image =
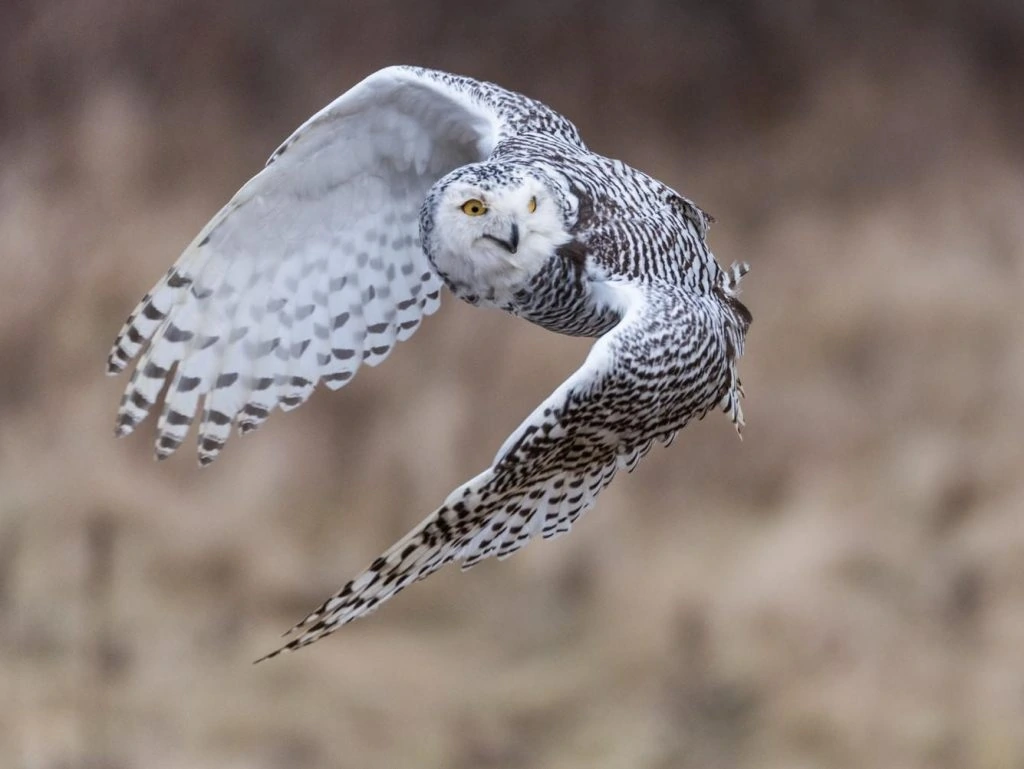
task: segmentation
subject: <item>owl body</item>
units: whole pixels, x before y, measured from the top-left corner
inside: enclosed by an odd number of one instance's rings
[[[700,209],[666,185],[623,162],[590,152],[581,142],[572,139],[579,134],[566,118],[551,111],[550,124],[563,128],[558,134],[516,135],[498,142],[487,162],[461,168],[435,183],[422,208],[421,238],[427,256],[452,293],[473,305],[499,308],[559,333],[595,337],[605,334],[618,319],[591,290],[593,283],[618,278],[634,281],[663,280],[708,294],[727,279],[703,241],[710,220]],[[477,271],[452,269],[453,260],[478,267],[491,250],[501,260],[502,250],[460,247],[454,258],[445,248],[447,222],[464,223],[452,207],[441,212],[452,192],[458,201],[476,193],[484,199],[492,188],[502,190],[514,183],[521,189],[542,189],[552,206],[542,199],[540,214],[552,214],[527,269],[515,270],[507,283]]]
[[[736,367],[752,317],[737,295],[745,264],[723,271],[706,245],[709,217],[667,185],[620,161],[589,152],[572,122],[536,100],[470,78],[412,67],[391,67],[370,76],[305,122],[196,237],[176,263],[130,315],[107,360],[111,374],[140,357],[119,408],[117,433],[126,435],[149,413],[169,379],[158,424],[157,455],[162,458],[177,449],[198,413],[200,462],[215,460],[234,425],[243,433],[257,428],[274,409],[300,406],[320,381],[335,389],[349,382],[363,364],[378,365],[437,308],[442,284],[466,302],[507,312],[558,333],[597,338],[584,364],[512,432],[488,467],[454,491],[426,518],[296,626],[298,635],[271,656],[307,645],[374,609],[400,590],[453,560],[468,568],[489,556],[508,557],[533,537],[566,533],[620,469],[631,470],[657,440],[667,445],[687,422],[720,407],[740,429],[742,391]]]

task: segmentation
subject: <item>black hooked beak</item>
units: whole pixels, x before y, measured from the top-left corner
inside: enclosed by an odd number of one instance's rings
[[[507,241],[486,233],[483,237],[489,239],[503,247],[512,254],[517,253],[519,242],[519,229],[517,223],[512,223],[509,239]]]

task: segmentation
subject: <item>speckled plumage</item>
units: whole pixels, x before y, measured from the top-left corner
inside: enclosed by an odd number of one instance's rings
[[[686,423],[720,406],[740,428],[742,391],[736,369],[751,316],[736,296],[745,265],[722,271],[705,243],[709,218],[687,199],[648,175],[586,149],[573,123],[532,99],[468,78],[410,67],[391,67],[368,77],[301,126],[202,231],[128,319],[108,358],[111,374],[140,357],[119,409],[117,433],[127,434],[147,415],[170,377],[158,426],[157,455],[166,457],[180,445],[197,412],[201,414],[199,454],[202,464],[214,460],[235,424],[241,432],[257,428],[275,407],[295,408],[321,380],[334,389],[348,382],[362,363],[377,365],[437,307],[442,282],[470,304],[495,307],[560,333],[598,338],[585,363],[516,429],[487,469],[452,493],[438,509],[294,628],[296,637],[269,657],[312,643],[452,560],[468,568],[486,557],[510,555],[537,533],[547,538],[567,531],[620,469],[631,470],[656,440],[668,444]],[[472,214],[459,207],[468,199],[481,204]]]

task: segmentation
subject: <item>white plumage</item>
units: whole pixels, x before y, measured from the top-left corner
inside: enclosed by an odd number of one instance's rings
[[[720,405],[739,427],[741,389],[735,368],[751,316],[735,296],[745,265],[723,272],[705,245],[708,217],[687,199],[638,170],[588,151],[571,122],[534,100],[470,78],[408,67],[391,67],[368,77],[304,123],[206,226],[128,318],[108,358],[111,374],[139,358],[118,412],[117,433],[128,434],[152,410],[167,379],[171,379],[157,426],[157,455],[167,456],[179,447],[198,414],[200,462],[213,462],[235,425],[241,432],[257,428],[275,408],[295,408],[322,382],[335,389],[350,381],[361,364],[378,365],[437,308],[442,282],[463,300],[504,310],[561,333],[599,337],[585,363],[508,438],[490,467],[452,493],[442,506],[296,627],[304,628],[285,650],[313,642],[454,559],[467,568],[489,556],[507,557],[535,535],[552,536],[568,530],[620,468],[631,470],[656,439],[668,444],[686,422]]]
[[[200,461],[211,462],[225,443],[232,418],[244,429],[255,428],[275,406],[293,407],[304,400],[321,379],[335,389],[349,380],[362,362],[375,366],[386,358],[395,341],[409,338],[423,316],[436,310],[441,282],[420,247],[418,224],[420,206],[432,183],[450,169],[485,157],[498,138],[495,118],[467,103],[459,108],[425,89],[426,79],[394,67],[365,80],[302,125],[197,236],[171,270],[140,303],[123,328],[109,358],[109,370],[115,374],[151,340],[134,373],[119,414],[119,434],[128,433],[151,409],[171,367],[178,363],[158,426],[158,455],[167,456],[183,441],[202,394],[206,396],[200,432]],[[331,350],[353,350],[350,357],[331,356]]]

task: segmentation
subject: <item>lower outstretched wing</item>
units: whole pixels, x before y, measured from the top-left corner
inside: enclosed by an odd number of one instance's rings
[[[742,333],[737,345],[728,310],[714,297],[695,298],[675,287],[604,283],[609,305],[621,315],[620,323],[594,344],[584,364],[531,414],[504,444],[491,467],[456,490],[435,511],[293,629],[301,634],[262,660],[308,645],[372,610],[405,587],[455,560],[466,569],[491,556],[508,557],[537,534],[545,538],[563,534],[591,506],[619,469],[632,470],[656,440],[669,444],[679,428],[719,405],[738,423],[742,420],[735,363],[742,350]]]

